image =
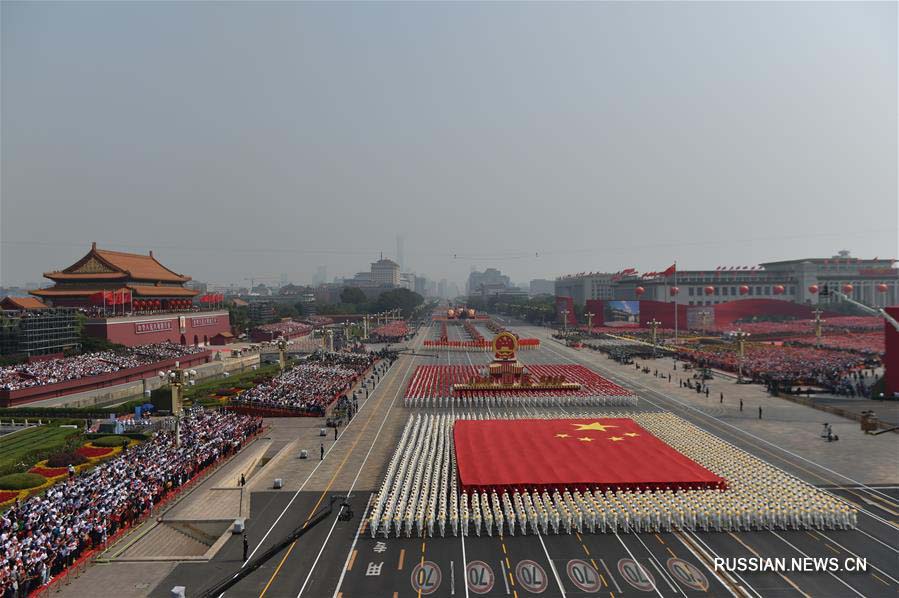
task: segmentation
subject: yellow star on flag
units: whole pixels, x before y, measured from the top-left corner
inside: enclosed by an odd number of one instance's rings
[[[616,428],[617,426],[610,425],[606,425],[599,422],[594,422],[590,424],[571,424],[576,427],[578,432],[579,431],[594,430],[604,432],[609,428]]]
[[[613,436],[609,438],[609,440],[614,441],[620,441],[625,439],[623,437]]]
[[[562,438],[566,438],[570,437],[570,435],[563,433],[559,433],[561,434],[556,434],[555,437]]]
[[[639,436],[639,433],[629,432],[624,434],[626,435],[624,436],[635,437]]]
[[[588,442],[592,442],[594,439],[591,437],[579,437],[578,440]]]

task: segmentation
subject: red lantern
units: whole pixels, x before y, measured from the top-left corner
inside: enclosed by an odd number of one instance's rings
[[[679,291],[679,287],[674,286],[672,287],[671,287],[669,291],[671,296],[675,296],[677,295]]]
[[[639,286],[635,288],[635,293],[637,297],[638,297],[642,296],[645,292],[645,288],[641,286]]]
[[[842,285],[842,289],[845,294],[851,294],[854,288],[852,284],[846,284]]]
[[[884,283],[879,283],[881,284],[876,285],[876,290],[880,293],[886,293],[889,289],[888,285]]]
[[[772,290],[774,295],[779,295],[784,294],[786,288],[782,285],[775,285]]]
[[[715,290],[715,287],[711,286],[706,286],[704,289],[704,293],[707,295],[713,295]]]
[[[813,284],[808,287],[809,292],[812,294],[817,294],[819,290],[818,284],[817,286]]]
[[[740,295],[745,295],[749,293],[749,286],[745,285],[740,285],[739,290]]]

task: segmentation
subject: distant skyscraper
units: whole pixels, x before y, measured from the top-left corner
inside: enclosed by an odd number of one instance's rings
[[[404,235],[400,234],[396,234],[396,253],[397,261],[400,267],[401,271],[404,271],[406,266],[405,260],[404,245]]]
[[[370,275],[371,282],[377,285],[400,286],[400,269],[399,265],[391,260],[381,257],[378,261],[371,264]]]
[[[318,285],[326,283],[328,278],[327,273],[327,265],[321,265],[317,266],[316,273],[313,279],[314,284]]]

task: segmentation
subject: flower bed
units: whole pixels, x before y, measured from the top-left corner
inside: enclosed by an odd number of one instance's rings
[[[9,503],[13,502],[16,498],[20,496],[20,491],[4,490],[0,492],[0,506],[5,506]]]
[[[114,452],[114,448],[104,447],[96,447],[90,444],[77,448],[75,451],[89,459],[97,458],[110,455]]]
[[[61,477],[67,475],[68,471],[67,467],[48,467],[42,466],[40,463],[28,470],[28,473],[33,473],[44,477],[50,479]]]

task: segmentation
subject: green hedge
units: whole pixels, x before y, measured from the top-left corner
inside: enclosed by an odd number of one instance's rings
[[[12,418],[23,419],[71,418],[80,420],[89,419],[105,419],[112,413],[121,414],[134,413],[135,407],[140,406],[147,402],[145,399],[137,399],[112,407],[105,408],[101,407],[22,407],[0,408],[0,420]]]
[[[30,428],[0,438],[0,475],[25,471],[39,461],[49,458],[53,454],[63,451],[73,451],[81,445],[81,435],[79,430],[59,427],[42,426]]]
[[[134,431],[126,432],[120,435],[111,435],[107,433],[89,433],[84,435],[84,438],[93,442],[96,439],[113,436],[116,437],[127,437],[141,442],[147,440],[153,434]]]
[[[123,446],[130,438],[124,435],[108,435],[91,441],[93,445],[100,447],[106,447],[111,448]]]
[[[7,490],[20,490],[38,487],[46,482],[46,478],[38,474],[26,473],[15,473],[1,476],[0,477],[0,489]]]
[[[79,465],[86,462],[88,459],[83,455],[74,451],[61,451],[50,456],[47,460],[47,467],[66,467],[69,465]]]

